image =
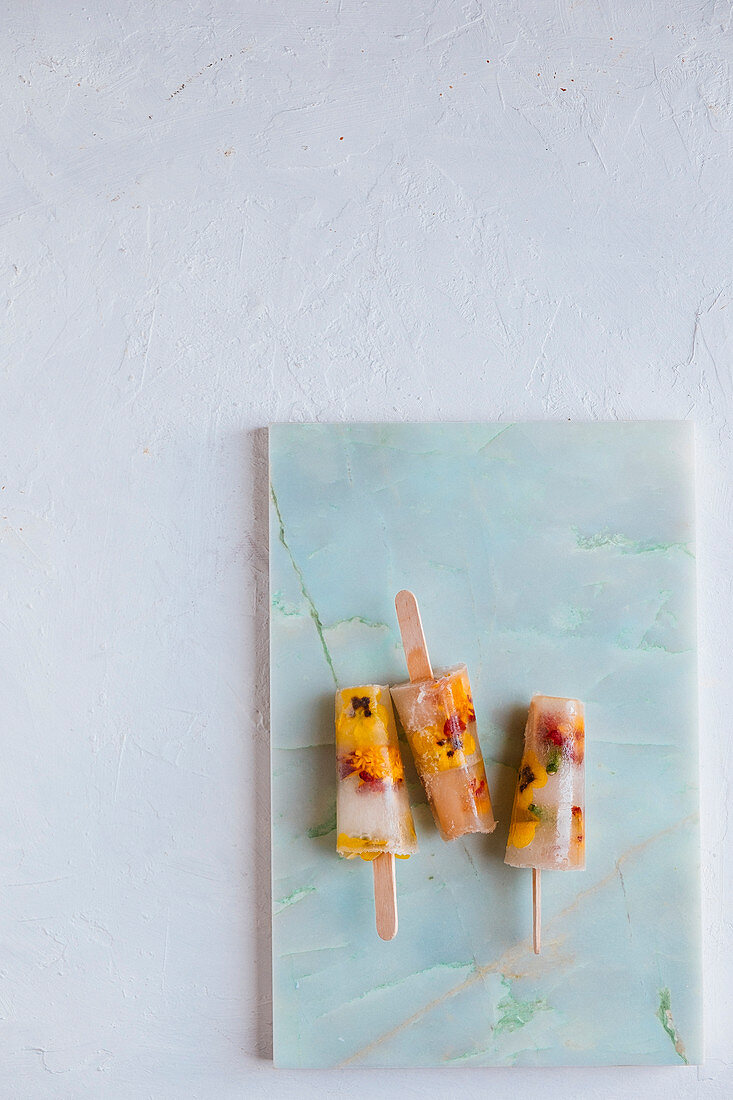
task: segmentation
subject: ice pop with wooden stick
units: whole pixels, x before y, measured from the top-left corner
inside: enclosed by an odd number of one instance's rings
[[[491,833],[496,827],[483,760],[476,729],[476,718],[466,666],[460,665],[433,673],[425,641],[416,600],[414,594],[403,589],[396,597],[395,604],[411,682],[391,687],[392,696],[409,743],[437,825],[443,839],[451,840],[469,833]]]
[[[337,805],[337,853],[346,858],[360,857],[373,865],[377,932],[382,939],[391,940],[397,933],[395,858],[407,858],[417,851],[417,843],[404,776],[389,688],[381,685],[364,685],[336,691],[336,745],[338,772]]]
[[[505,860],[512,867],[532,868],[533,916],[533,941],[535,954],[541,950],[540,875],[541,870],[569,870],[585,868],[585,778],[584,755],[585,726],[583,703],[575,699],[535,695],[531,700],[525,732],[524,750],[518,775]]]

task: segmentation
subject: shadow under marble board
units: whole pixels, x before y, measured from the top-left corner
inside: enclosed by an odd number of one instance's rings
[[[692,425],[684,423],[542,423],[513,424],[277,425],[270,429],[271,517],[271,689],[274,1054],[278,1067],[695,1064],[702,1057]],[[407,671],[392,600],[402,587],[416,592],[434,665],[467,663],[498,829],[446,843],[439,836],[401,734],[401,742],[420,853],[398,863],[399,933],[390,943],[376,937],[370,864],[336,856],[334,694],[336,687],[404,681]],[[543,874],[543,952],[532,952],[530,873],[503,864],[526,710],[533,692],[581,698],[586,706],[587,869]]]

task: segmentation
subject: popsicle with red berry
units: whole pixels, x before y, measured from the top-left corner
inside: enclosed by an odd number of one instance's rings
[[[398,593],[395,602],[411,682],[393,686],[391,693],[414,757],[417,770],[426,792],[436,824],[444,840],[451,840],[469,833],[490,833],[496,828],[483,759],[476,731],[476,718],[466,665],[460,665],[433,673],[424,637],[416,600],[411,592],[405,590]]]
[[[585,865],[585,724],[583,703],[575,699],[535,695],[531,701],[526,725],[524,750],[518,775],[505,860],[510,866],[533,869],[533,936],[535,953],[540,954],[540,871],[583,869]]]

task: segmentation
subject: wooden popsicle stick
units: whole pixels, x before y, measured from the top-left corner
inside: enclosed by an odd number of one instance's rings
[[[395,596],[395,606],[407,663],[409,677],[411,682],[433,679],[433,673],[422,627],[416,596],[410,590],[402,590]]]
[[[539,955],[541,950],[541,888],[540,869],[536,868],[532,868],[532,887],[533,909],[533,943],[534,953]]]
[[[393,853],[383,853],[375,858],[372,862],[374,878],[375,911],[377,932],[381,939],[388,941],[396,936],[398,928],[398,920],[396,896],[395,857]]]

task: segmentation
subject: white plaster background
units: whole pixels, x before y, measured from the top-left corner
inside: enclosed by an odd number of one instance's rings
[[[0,613],[3,763],[0,769],[0,1095],[11,1097],[279,1097],[490,1096],[723,1098],[733,1094],[730,841],[731,384],[731,4],[722,0],[515,0],[415,3],[404,0],[185,0],[28,1],[3,5],[0,183],[4,289],[0,423]],[[707,1063],[701,1069],[562,1071],[276,1072],[269,1061],[266,496],[263,424],[286,419],[543,419],[694,418],[699,425],[700,629]]]

